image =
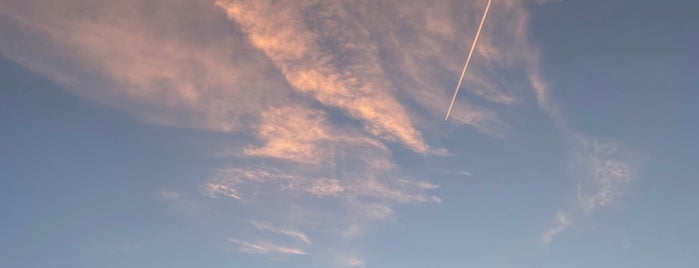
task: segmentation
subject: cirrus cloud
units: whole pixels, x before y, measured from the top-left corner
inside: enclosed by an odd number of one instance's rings
[[[419,157],[447,157],[458,153],[435,147],[432,137],[444,131],[441,121],[471,38],[480,17],[484,1],[343,1],[194,0],[110,1],[67,0],[53,1],[0,1],[0,55],[58,83],[75,94],[121,110],[149,123],[224,133],[242,145],[230,147],[220,166],[201,185],[213,203],[233,203],[252,208],[256,214],[245,216],[244,224],[254,227],[250,238],[229,240],[243,253],[269,255],[313,255],[310,241],[330,247],[359,237],[379,223],[395,221],[396,207],[420,203],[441,203],[438,184],[405,174],[394,154],[401,146]],[[464,84],[464,95],[458,99],[449,124],[467,125],[490,137],[509,138],[516,131],[500,115],[533,95],[561,131],[571,152],[571,176],[579,182],[578,204],[557,213],[552,227],[541,239],[547,244],[579,219],[620,199],[636,168],[615,140],[590,138],[571,127],[551,95],[551,91],[539,68],[539,53],[529,39],[527,2],[516,0],[495,1]],[[340,267],[366,267],[365,261],[344,253],[334,258]],[[179,194],[162,194],[171,199],[183,196]]]

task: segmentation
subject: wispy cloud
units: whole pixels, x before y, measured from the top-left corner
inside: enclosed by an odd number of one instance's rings
[[[360,236],[376,223],[394,220],[396,206],[418,203],[440,203],[441,198],[431,193],[438,189],[437,184],[403,175],[386,143],[394,143],[421,155],[446,155],[449,151],[430,148],[421,131],[438,131],[430,125],[430,116],[440,117],[448,100],[449,87],[440,84],[437,73],[450,73],[461,64],[439,51],[460,52],[464,40],[453,38],[455,25],[477,25],[465,16],[459,21],[450,21],[450,4],[443,2],[433,4],[417,1],[407,5],[400,1],[368,2],[349,5],[342,1],[112,1],[97,5],[87,0],[51,2],[31,1],[0,2],[0,13],[8,23],[0,25],[1,44],[0,54],[60,84],[79,95],[123,110],[147,122],[164,125],[235,133],[241,146],[229,149],[231,162],[218,169],[203,185],[203,192],[220,202],[238,202],[256,211],[246,220],[263,218],[269,222],[255,222],[257,232],[279,234],[310,242],[312,235],[295,231],[311,227],[322,230],[336,241]],[[452,116],[458,124],[468,124],[489,135],[506,137],[507,127],[493,111],[462,98]],[[303,249],[280,246],[273,243],[233,239],[241,251],[253,254],[307,254]],[[484,79],[475,94],[498,103],[509,103],[510,93]],[[346,258],[346,267],[364,267],[364,262],[356,258]],[[493,62],[494,49],[478,48],[478,56],[487,51],[489,62]],[[460,4],[461,14],[471,14],[471,4]],[[474,66],[475,73],[484,71],[482,66]],[[474,81],[474,77],[466,77],[466,83]]]
[[[316,164],[329,159],[323,158],[330,152],[326,151],[333,148],[327,144],[342,144],[360,146],[371,146],[381,149],[386,149],[385,145],[378,141],[350,130],[343,130],[332,126],[332,123],[328,121],[324,112],[301,106],[285,106],[277,108],[272,108],[263,112],[261,121],[257,131],[258,138],[264,140],[265,144],[260,147],[250,147],[245,149],[244,153],[249,156],[267,157],[312,164]]]
[[[348,165],[344,168],[328,165],[319,167],[312,173],[318,173],[318,178],[292,168],[283,174],[279,170],[240,168],[222,169],[214,176],[209,184],[209,193],[214,197],[220,195],[236,200],[243,200],[251,205],[275,203],[274,207],[280,207],[281,211],[269,211],[279,217],[287,217],[281,222],[294,222],[301,225],[324,226],[323,228],[336,228],[337,233],[345,237],[355,237],[364,233],[366,227],[374,223],[393,219],[394,212],[393,207],[397,205],[428,202],[441,203],[440,197],[425,194],[426,192],[438,189],[437,185],[428,182],[405,178],[395,175],[392,170],[381,165],[377,167],[367,166],[362,159],[350,159],[358,156],[349,151],[343,151],[344,156],[338,160],[340,165]],[[291,208],[306,203],[309,198],[330,198],[336,200],[321,206],[308,206],[312,211],[321,212],[333,220],[325,222],[319,222],[306,218],[297,219]],[[277,230],[268,225],[258,223],[255,227],[269,231]],[[366,161],[381,161],[380,157],[373,157]],[[334,174],[337,179],[327,179]],[[333,159],[338,155],[332,155]]]
[[[470,172],[466,171],[461,171],[457,172],[458,175],[467,176],[472,176],[474,175]]]
[[[253,219],[266,219],[252,222],[256,232],[283,235],[307,244],[311,241],[328,247],[364,234],[375,223],[394,221],[397,206],[419,203],[439,203],[438,184],[404,175],[391,149],[401,145],[421,157],[448,156],[460,153],[432,147],[428,135],[445,130],[440,120],[466,53],[473,40],[466,33],[477,27],[485,1],[320,1],[251,1],[245,0],[193,1],[135,0],[111,1],[96,5],[90,0],[45,1],[1,1],[0,54],[56,82],[79,95],[125,111],[142,120],[156,124],[231,133],[236,145],[225,150],[232,152],[204,183],[202,191],[216,202],[230,202],[251,208],[252,215],[241,216],[246,225]],[[487,135],[506,138],[515,133],[499,111],[513,107],[528,96],[526,82],[532,86],[540,106],[559,127],[571,150],[571,175],[579,181],[577,207],[560,211],[542,240],[549,242],[585,215],[614,203],[634,177],[634,166],[624,148],[614,141],[587,137],[572,129],[553,99],[548,83],[539,69],[539,53],[528,39],[528,12],[524,0],[493,1],[492,11],[473,56],[478,58],[464,78],[464,94],[457,99],[449,124],[466,124]],[[242,252],[253,254],[309,255],[303,248],[287,247],[265,241],[232,239]],[[364,267],[366,262],[356,257],[337,257],[345,267]],[[320,230],[326,241],[316,239],[310,230]],[[173,193],[161,193],[164,198],[175,197]]]
[[[608,206],[614,202],[617,198],[623,194],[625,186],[633,180],[632,168],[629,157],[632,156],[624,156],[622,150],[618,144],[611,140],[593,139],[587,140],[582,151],[582,155],[578,160],[578,164],[586,168],[579,171],[587,173],[583,176],[589,179],[581,182],[578,191],[578,199],[584,210],[588,213],[598,208]]]
[[[335,179],[325,179],[321,178],[313,182],[310,186],[306,188],[306,191],[316,196],[336,196],[346,190],[341,186],[339,180]]]
[[[558,105],[552,99],[548,84],[543,80],[536,65],[530,67],[529,78],[535,91],[539,106],[547,113],[561,133],[567,145],[570,157],[570,165],[569,172],[571,177],[575,179],[578,185],[577,194],[577,203],[570,208],[562,209],[557,215],[551,228],[541,236],[542,243],[547,244],[553,241],[556,236],[570,227],[575,220],[583,219],[597,209],[609,206],[618,200],[623,194],[627,184],[634,180],[634,172],[638,167],[634,166],[639,158],[638,154],[632,153],[614,140],[609,138],[599,138],[589,137],[574,129],[568,122]]]
[[[291,92],[278,74],[276,79],[272,66],[250,46],[227,27],[225,17],[211,14],[211,4],[204,1],[150,1],[157,9],[145,8],[141,1],[133,0],[105,2],[95,6],[91,1],[73,0],[48,3],[44,1],[3,1],[0,5],[0,13],[8,24],[3,23],[3,40],[9,40],[0,45],[0,54],[63,85],[67,89],[84,97],[122,109],[148,122],[171,126],[200,128],[217,131],[229,131],[248,127],[239,120],[255,116],[262,107],[287,99]],[[172,16],[188,22],[177,25],[166,23]],[[4,35],[20,33],[19,37]]]
[[[362,268],[366,267],[366,265],[364,261],[356,257],[352,256],[342,256],[337,259],[337,266],[339,267],[358,268]]]
[[[570,176],[577,181],[577,202],[571,207],[562,209],[558,214],[552,228],[543,235],[541,241],[545,244],[552,242],[556,235],[564,231],[576,221],[583,219],[598,209],[611,206],[623,196],[629,184],[635,180],[640,155],[624,148],[612,139],[590,138],[574,133],[570,138],[569,150],[571,155]],[[566,221],[560,220],[562,216]]]
[[[210,197],[214,198],[218,195],[222,195],[235,199],[240,200],[242,199],[239,195],[238,191],[232,186],[228,184],[224,183],[208,183],[206,189]]]
[[[244,253],[251,254],[283,255],[308,255],[305,251],[299,248],[288,247],[279,245],[269,242],[252,242],[244,241],[236,239],[230,239],[231,242],[237,244],[239,247],[239,251]]]
[[[181,197],[181,194],[175,191],[164,190],[160,192],[161,197],[168,200],[172,200],[177,199]]]
[[[348,43],[337,47],[333,54],[326,53],[320,45],[319,34],[309,30],[304,21],[303,7],[311,4],[304,2],[280,2],[264,1],[216,1],[217,5],[225,11],[229,18],[241,26],[247,34],[252,45],[264,52],[284,75],[289,83],[299,92],[310,94],[325,105],[341,109],[349,115],[365,122],[367,130],[374,135],[390,140],[400,141],[416,152],[426,153],[428,149],[420,134],[413,126],[405,110],[390,92],[390,83],[379,75],[383,72],[380,67],[363,64],[356,68],[352,64],[344,71],[331,63],[334,54],[355,53],[360,56],[377,57],[376,47],[366,47],[360,43]],[[317,6],[321,13],[327,8],[329,12],[334,11],[336,16],[343,17],[343,10],[331,4]]]
[[[528,76],[536,95],[539,106],[547,113],[561,133],[567,145],[570,157],[569,173],[571,177],[575,179],[578,185],[577,194],[577,203],[571,207],[563,209],[558,213],[550,229],[541,236],[541,242],[547,244],[553,241],[556,236],[571,226],[574,221],[582,219],[586,217],[597,209],[610,206],[622,196],[627,185],[635,179],[634,172],[639,168],[635,165],[639,159],[639,155],[625,148],[613,139],[589,137],[573,128],[565,117],[558,104],[552,99],[550,86],[543,79],[538,66],[538,61],[532,60],[528,72]],[[533,50],[532,54],[538,54]]]
[[[552,242],[555,237],[562,232],[566,230],[570,226],[572,222],[568,215],[560,211],[556,216],[551,228],[547,231],[541,236],[541,241],[546,244]]]
[[[292,237],[296,238],[302,241],[307,244],[310,244],[311,242],[307,235],[299,231],[285,229],[273,226],[267,223],[263,222],[255,221],[251,221],[254,227],[262,231],[267,231]]]

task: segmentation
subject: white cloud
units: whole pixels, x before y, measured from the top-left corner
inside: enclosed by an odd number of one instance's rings
[[[620,146],[613,141],[609,140],[591,139],[584,144],[583,155],[579,160],[581,165],[588,170],[582,170],[586,173],[587,180],[581,182],[578,192],[578,199],[585,211],[589,213],[597,208],[608,206],[621,196],[626,185],[632,181],[633,179],[630,163],[619,154]]]
[[[556,216],[552,226],[546,233],[541,236],[541,242],[545,244],[552,242],[555,237],[562,232],[566,230],[570,226],[572,222],[568,215],[561,212],[559,212]]]
[[[534,65],[530,67],[529,78],[536,93],[538,104],[550,117],[566,141],[570,156],[570,176],[578,182],[577,203],[570,208],[562,209],[557,215],[556,222],[559,222],[559,215],[568,215],[565,224],[558,223],[544,234],[542,241],[546,243],[553,241],[556,235],[566,230],[574,222],[569,218],[583,219],[597,209],[610,206],[622,196],[627,185],[634,180],[633,170],[637,168],[633,164],[638,161],[639,156],[622,147],[616,140],[589,137],[574,129],[569,123],[563,114],[558,104],[552,100],[549,87],[539,73],[538,66]]]
[[[239,251],[244,253],[251,254],[282,255],[309,255],[303,249],[283,246],[279,245],[269,242],[252,242],[244,241],[236,239],[231,239],[229,240],[239,246]]]
[[[622,247],[624,249],[630,249],[633,245],[633,244],[630,240],[626,239],[627,240],[624,240]]]
[[[310,244],[311,242],[307,235],[299,231],[292,230],[276,227],[264,222],[255,221],[251,221],[252,225],[259,230],[263,231],[267,231],[292,237],[302,241],[307,244]]]
[[[598,209],[611,206],[623,196],[628,185],[635,179],[634,172],[639,155],[624,148],[612,139],[591,138],[583,135],[572,129],[553,103],[544,106],[563,133],[568,142],[568,149],[570,153],[570,164],[569,171],[570,175],[577,183],[577,203],[567,208],[561,209],[556,216],[556,224],[542,236],[542,242],[547,244],[553,241],[556,235],[561,233],[571,226],[574,221],[583,219]],[[567,215],[565,223],[560,221],[561,215]]]
[[[210,197],[214,198],[219,195],[223,195],[234,199],[240,200],[242,199],[239,194],[237,190],[234,187],[224,183],[208,183],[206,189]]]
[[[456,173],[459,175],[466,176],[473,176],[473,174],[467,171],[460,171]]]
[[[362,268],[366,267],[366,265],[364,261],[356,257],[352,256],[342,256],[337,258],[337,266],[339,267],[358,268]]]
[[[181,194],[175,191],[164,190],[160,192],[161,197],[168,200],[172,200],[177,199],[181,197]]]

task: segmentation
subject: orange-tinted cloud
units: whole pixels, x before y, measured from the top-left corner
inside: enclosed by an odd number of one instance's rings
[[[333,54],[324,51],[317,34],[309,30],[304,22],[304,16],[302,12],[303,2],[247,1],[218,1],[217,5],[221,7],[231,19],[243,28],[253,45],[264,52],[281,71],[289,82],[297,91],[310,94],[322,103],[328,106],[341,109],[351,116],[361,120],[365,123],[368,131],[374,135],[390,140],[400,141],[415,152],[427,153],[428,147],[423,140],[419,131],[415,129],[408,115],[403,107],[390,92],[385,82],[377,82],[369,78],[370,74],[348,72],[332,64]],[[381,69],[373,69],[374,72],[381,72]],[[365,53],[373,53],[367,49]]]
[[[56,81],[67,89],[84,97],[125,110],[135,116],[152,123],[174,126],[200,128],[217,131],[230,131],[241,127],[240,118],[254,117],[262,107],[283,101],[290,92],[279,77],[274,80],[274,69],[244,41],[240,41],[226,24],[225,17],[216,13],[212,5],[203,1],[115,1],[95,3],[91,1],[76,0],[55,2],[35,1],[0,2],[0,14],[9,22],[3,26],[2,34],[19,33],[19,36],[4,36],[0,54]]]

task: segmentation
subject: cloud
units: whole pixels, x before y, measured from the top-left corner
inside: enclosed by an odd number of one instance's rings
[[[441,203],[440,197],[425,194],[428,191],[436,190],[438,186],[428,182],[401,177],[393,173],[392,169],[381,165],[377,167],[368,165],[363,161],[373,162],[373,159],[361,159],[362,155],[355,155],[350,149],[335,153],[344,156],[333,155],[329,157],[339,159],[337,165],[347,166],[339,169],[336,164],[317,167],[316,177],[303,172],[303,163],[291,167],[284,172],[275,169],[255,168],[232,168],[219,170],[212,178],[207,189],[212,197],[225,196],[234,200],[243,201],[253,206],[266,206],[267,212],[282,222],[293,222],[302,226],[321,226],[334,229],[345,237],[355,237],[363,234],[367,226],[393,218],[395,205],[430,202]],[[315,214],[320,213],[324,217],[332,220],[318,222],[313,218],[298,217],[293,210],[301,206]],[[319,197],[334,199],[331,203],[312,205],[308,202],[309,198]],[[334,174],[336,179],[327,179]],[[269,231],[272,228],[262,228]],[[378,156],[375,160],[382,160]]]
[[[624,194],[625,189],[635,178],[634,173],[638,168],[637,164],[641,155],[621,146],[615,139],[607,138],[599,138],[587,136],[573,128],[565,117],[559,106],[552,98],[549,86],[541,76],[538,65],[538,61],[532,60],[528,72],[528,76],[537,98],[538,105],[547,113],[565,140],[570,157],[569,174],[578,183],[577,196],[577,204],[558,212],[552,228],[543,234],[541,240],[545,244],[552,242],[557,234],[561,233],[571,226],[573,222],[584,218],[599,208],[607,207],[613,204]],[[565,216],[566,221],[561,221],[561,215]],[[539,54],[533,50],[532,55]]]
[[[44,1],[3,1],[0,5],[0,14],[4,20],[0,33],[6,41],[0,47],[1,55],[57,82],[70,91],[89,99],[124,110],[137,117],[151,123],[171,126],[199,128],[216,131],[230,131],[247,127],[240,121],[256,115],[262,107],[285,100],[290,93],[280,76],[276,78],[273,66],[265,62],[264,58],[226,26],[225,16],[216,16],[215,9],[206,1],[112,1],[96,4],[91,1],[73,0],[48,3]]]
[[[349,130],[344,130],[331,127],[324,112],[307,108],[302,106],[284,106],[277,108],[270,108],[262,113],[262,119],[257,131],[257,137],[265,141],[264,145],[260,147],[250,147],[245,149],[244,154],[251,156],[267,157],[305,163],[317,164],[323,160],[328,160],[323,158],[328,153],[323,146],[327,147],[328,144],[343,144],[359,146],[372,146],[382,149],[387,149],[382,143],[371,138],[362,136]]]
[[[279,245],[269,242],[251,242],[234,239],[228,240],[232,242],[239,246],[238,250],[244,253],[257,255],[261,254],[272,255],[309,255],[303,250],[299,248],[288,247]]]
[[[124,111],[148,123],[232,133],[238,147],[228,148],[227,163],[216,169],[200,189],[216,202],[237,202],[255,211],[246,220],[264,218],[266,222],[257,222],[257,232],[279,234],[310,242],[313,235],[293,231],[313,228],[327,234],[326,246],[362,235],[378,223],[394,221],[396,206],[420,203],[441,203],[441,198],[430,193],[438,189],[437,184],[406,176],[395,162],[389,144],[405,147],[418,154],[448,155],[448,150],[430,148],[422,131],[435,132],[430,116],[441,117],[453,85],[445,86],[438,74],[453,76],[461,61],[443,55],[441,51],[459,52],[463,44],[453,28],[473,24],[468,19],[452,19],[450,4],[446,1],[433,4],[418,1],[408,4],[396,1],[367,2],[350,5],[342,1],[146,1],[130,0],[95,3],[85,0],[50,2],[29,0],[0,3],[0,37],[8,42],[0,42],[0,55],[52,80],[77,95]],[[507,126],[494,111],[461,98],[453,116],[455,123],[472,125],[481,132],[500,137],[507,136]],[[282,246],[260,240],[234,240],[241,251],[253,254],[307,254],[302,249]],[[500,104],[514,105],[509,92],[483,78],[473,94]],[[488,62],[496,62],[497,48],[483,49],[476,56],[490,55]],[[477,7],[461,3],[458,7],[465,18]],[[349,258],[349,266],[365,266],[362,260]],[[483,73],[483,65],[474,65],[474,73]],[[467,83],[480,79],[474,76],[465,78]]]
[[[363,45],[357,40],[336,47],[332,54],[324,52],[320,44],[323,32],[318,33],[310,31],[304,22],[303,7],[309,5],[304,2],[280,2],[264,1],[217,1],[216,4],[224,10],[230,19],[240,25],[247,34],[252,45],[264,52],[284,75],[289,83],[299,92],[309,94],[325,105],[341,109],[351,116],[363,121],[371,134],[389,140],[399,141],[416,152],[427,153],[428,147],[423,140],[419,131],[414,128],[406,111],[388,90],[391,84],[381,75],[382,69],[371,64],[349,65],[344,71],[331,63],[335,54],[352,53],[370,59],[378,57],[375,47]],[[328,6],[320,5],[320,13],[329,12],[341,18],[347,14],[336,6],[328,3]],[[325,18],[321,18],[318,22],[322,25]]]
[[[226,196],[238,200],[243,200],[247,197],[242,193],[253,193],[262,185],[272,183],[278,184],[282,187],[288,189],[295,189],[299,188],[301,184],[305,182],[307,178],[282,173],[278,170],[274,169],[232,168],[218,170],[207,185],[206,189],[210,197],[214,198],[219,195]]]
[[[336,196],[346,190],[340,185],[339,180],[335,179],[319,179],[312,183],[311,187],[306,188],[306,191],[312,194],[320,197],[325,196]]]
[[[545,244],[552,242],[555,237],[559,234],[567,229],[572,223],[568,216],[562,212],[559,212],[556,216],[552,226],[548,231],[541,236],[541,242]]]
[[[622,248],[626,250],[626,249],[630,249],[633,245],[633,242],[629,241],[631,240],[625,239],[623,243]]]
[[[471,172],[465,171],[462,170],[462,171],[457,172],[458,175],[467,176],[473,176],[473,174]]]
[[[171,126],[200,128],[217,131],[237,131],[248,128],[266,108],[310,97],[333,109],[338,109],[361,122],[372,135],[386,140],[400,142],[418,153],[431,152],[416,124],[431,128],[420,111],[424,109],[432,115],[443,114],[444,103],[448,102],[450,89],[437,79],[452,71],[458,73],[459,61],[443,54],[459,52],[468,41],[458,38],[456,27],[475,24],[469,15],[478,13],[480,6],[462,4],[451,8],[446,1],[431,5],[419,1],[406,5],[395,0],[346,6],[342,1],[277,3],[266,1],[218,1],[215,7],[212,1],[117,1],[98,5],[82,0],[57,2],[27,1],[2,3],[3,31],[9,41],[0,46],[0,54],[63,85],[77,94],[126,111],[148,122]],[[497,136],[507,136],[507,127],[494,112],[461,98],[455,113],[456,122],[470,124],[483,132]],[[476,75],[466,78],[466,83],[480,79],[480,86],[466,88],[498,97],[489,99],[511,99],[503,90],[506,86],[493,84],[494,71],[486,78]],[[505,61],[500,48],[484,38],[476,56],[485,57],[491,63]],[[401,103],[404,94],[421,107],[417,111]],[[448,16],[452,8],[464,10],[464,19]],[[472,68],[477,75],[484,70],[483,64]],[[259,148],[262,155],[275,148]],[[404,32],[411,27],[415,36]],[[314,16],[304,16],[312,8]]]
[[[439,186],[423,181],[417,181],[400,178],[396,178],[389,181],[391,183],[386,183],[388,180],[376,178],[364,179],[361,183],[353,184],[348,186],[348,191],[352,192],[358,195],[402,203],[412,203],[425,202],[430,199],[426,196],[421,194],[422,191],[437,189]]]
[[[164,190],[160,192],[161,197],[168,200],[172,200],[177,199],[181,197],[181,194],[175,191],[172,191]]]
[[[431,152],[432,155],[439,156],[443,156],[445,157],[450,156],[454,156],[454,154],[447,149],[443,148],[439,148],[437,149],[433,149]]]
[[[320,111],[307,109],[300,107],[285,107],[280,109],[272,109],[265,112],[262,116],[262,123],[258,130],[258,137],[266,140],[266,144],[258,148],[246,148],[245,154],[251,156],[262,156],[278,158],[292,161],[309,162],[314,163],[320,161],[322,156],[316,143],[322,140],[331,141],[333,138],[325,122],[324,114]]]
[[[254,227],[262,231],[267,231],[292,237],[300,240],[309,245],[311,242],[307,235],[303,233],[298,231],[285,229],[273,226],[267,223],[256,221],[251,221]]]
[[[446,130],[441,120],[449,101],[482,11],[484,1],[340,1],[154,0],[150,1],[128,0],[95,3],[87,0],[48,1],[0,1],[0,54],[84,97],[117,108],[149,123],[227,133],[234,146],[220,150],[232,153],[214,161],[217,167],[199,189],[218,202],[231,202],[254,211],[244,217],[232,212],[246,224],[253,219],[266,219],[255,226],[255,232],[276,234],[331,247],[364,234],[378,223],[395,221],[396,207],[419,203],[441,203],[437,184],[405,175],[394,154],[396,147],[404,147],[422,157],[447,156],[459,153],[433,147],[429,138]],[[545,240],[549,242],[583,216],[614,203],[634,177],[635,166],[626,150],[615,141],[586,137],[572,128],[556,103],[539,66],[539,52],[528,39],[528,13],[525,0],[495,1],[477,48],[449,124],[465,124],[486,135],[507,139],[515,132],[501,114],[524,101],[532,87],[539,105],[554,121],[567,141],[571,157],[571,174],[579,183],[577,206],[559,211]],[[232,240],[244,253],[270,255],[308,255],[303,248],[284,247],[266,240]],[[353,257],[342,257],[347,267],[365,267],[364,261]],[[313,237],[320,233],[324,240]],[[303,233],[294,230],[315,230]]]
[[[638,168],[636,164],[641,156],[622,146],[614,139],[589,137],[574,129],[569,123],[563,114],[559,106],[552,99],[549,86],[540,75],[537,66],[530,66],[529,77],[536,95],[539,106],[547,113],[561,133],[566,143],[570,157],[569,174],[577,183],[577,204],[558,212],[552,228],[544,233],[541,238],[542,243],[547,244],[553,241],[556,235],[561,233],[571,226],[573,222],[584,218],[599,208],[608,207],[618,200],[624,193],[626,186],[634,180],[634,173]],[[563,214],[566,220],[560,221]]]
[[[542,243],[547,244],[553,241],[556,235],[564,231],[576,221],[583,219],[599,209],[614,205],[624,195],[629,184],[635,181],[640,159],[642,160],[641,154],[625,148],[613,139],[593,138],[584,136],[570,129],[568,138],[570,154],[570,174],[577,184],[577,202],[572,206],[561,210],[558,215],[566,215],[566,221],[562,223],[557,216],[554,226],[542,236]]]
[[[588,213],[600,207],[609,206],[621,196],[626,185],[631,182],[634,178],[632,174],[632,167],[628,160],[622,156],[620,150],[622,150],[618,144],[611,140],[593,139],[586,141],[582,150],[582,156],[578,159],[579,165],[583,166],[586,170],[581,170],[589,180],[581,182],[578,192],[578,199],[584,210]]]
[[[613,139],[587,136],[573,127],[552,95],[552,88],[542,72],[540,61],[541,52],[530,39],[529,27],[530,15],[524,0],[494,1],[488,21],[484,27],[474,56],[477,60],[469,68],[469,73],[465,78],[463,88],[478,98],[494,103],[510,106],[519,103],[525,89],[533,91],[539,106],[552,120],[561,134],[569,151],[570,175],[578,184],[577,204],[570,208],[563,209],[557,213],[550,230],[542,234],[542,241],[551,241],[575,222],[585,217],[600,208],[610,206],[622,196],[627,185],[634,180],[639,156]],[[401,84],[414,99],[433,114],[438,112],[435,104],[446,106],[442,90],[427,91],[423,90],[450,78],[440,75],[445,73],[454,76],[459,73],[463,59],[451,56],[467,52],[465,44],[470,45],[465,29],[456,25],[471,25],[474,31],[482,11],[482,6],[466,9],[463,17],[449,16],[445,9],[459,9],[453,5],[415,2],[411,3],[400,2],[400,20],[384,20],[382,24],[389,28],[404,23],[404,27],[413,31],[410,35],[396,33],[386,28],[388,51],[397,51],[387,61],[397,61],[392,73],[411,84],[421,86],[415,87]],[[493,136],[504,137],[511,135],[508,127],[493,110],[478,107],[468,100],[455,104],[453,119],[472,125],[482,132]],[[376,17],[386,17],[372,13]],[[454,38],[463,35],[463,39]],[[441,88],[454,87],[450,85]]]
[[[393,78],[394,83],[404,92],[431,117],[444,114],[450,100],[460,72],[472,41],[486,2],[461,2],[439,1],[435,2],[413,1],[382,1],[381,4],[363,6],[360,12],[361,18],[383,37],[379,38],[387,71]],[[468,92],[458,98],[452,116],[458,124],[468,124],[486,134],[498,137],[506,137],[512,134],[508,124],[502,121],[496,111],[480,104],[484,99],[497,105],[486,105],[491,107],[516,105],[522,99],[523,91],[517,91],[526,88],[520,79],[515,79],[506,73],[518,73],[527,63],[525,38],[518,38],[521,27],[526,27],[527,11],[522,1],[498,1],[493,3],[492,10],[488,23],[484,26],[481,38],[462,88]]]
[[[356,257],[352,256],[342,256],[338,258],[337,259],[337,266],[340,267],[357,268],[361,268],[366,267],[366,265],[364,261]]]
[[[208,183],[206,189],[210,197],[214,198],[218,195],[222,195],[235,199],[240,200],[242,199],[239,194],[237,190],[231,186],[227,184],[221,183]]]

